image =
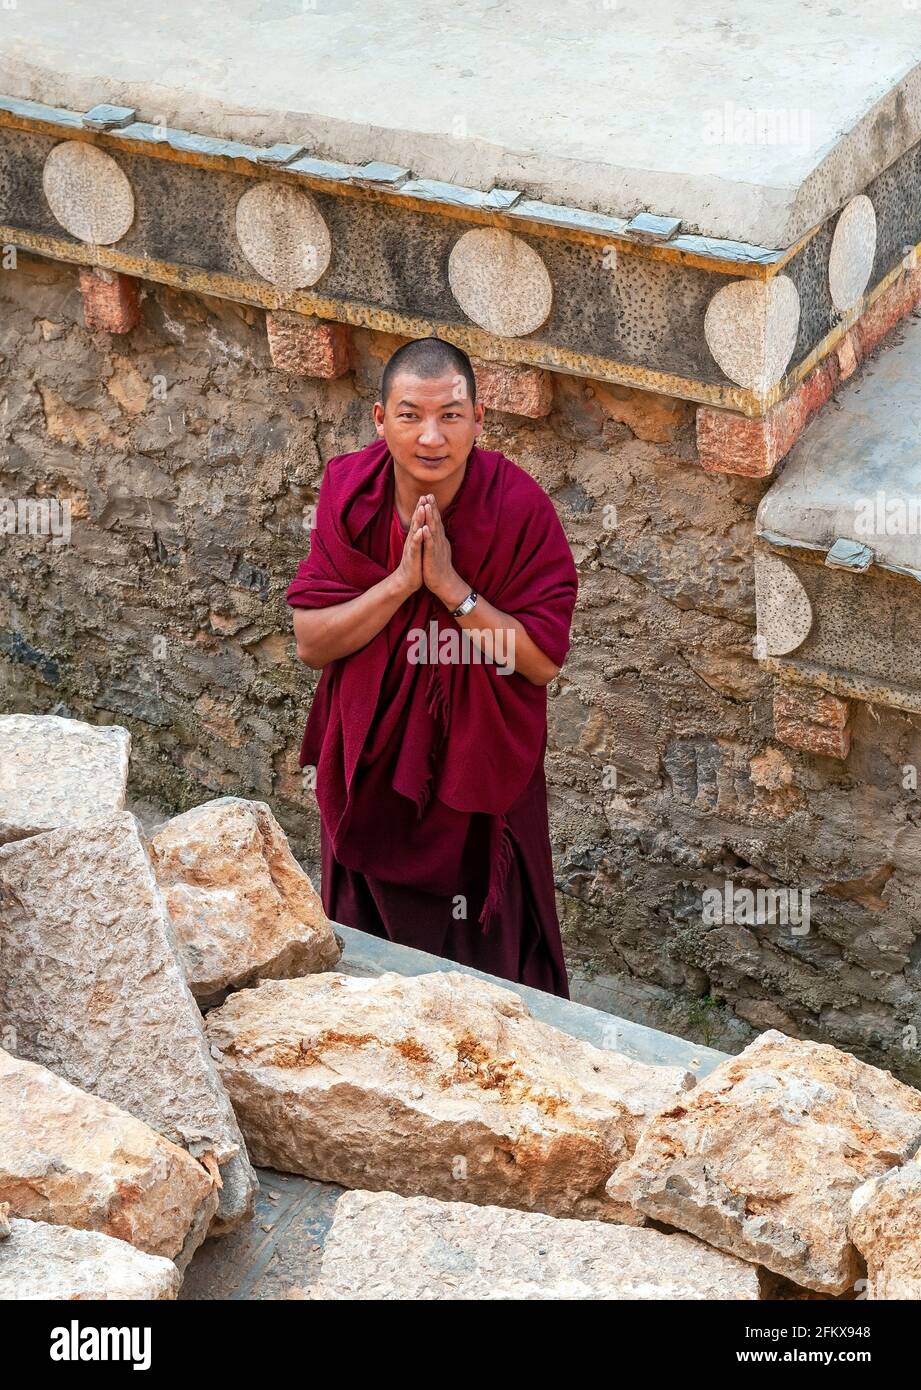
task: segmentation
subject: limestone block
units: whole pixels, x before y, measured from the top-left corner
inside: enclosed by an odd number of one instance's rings
[[[869,1180],[856,1190],[851,1198],[849,1230],[852,1241],[867,1263],[867,1299],[921,1300],[921,1151],[907,1163]]]
[[[369,980],[333,973],[267,983],[233,995],[205,1021],[223,1076],[255,1163],[357,1188],[381,1189],[575,1216],[644,1224],[629,1204],[609,1202],[603,1189],[606,1176],[631,1154],[647,1120],[664,1106],[673,1104],[693,1079],[680,1068],[648,1066],[580,1041],[532,1018],[517,994],[467,975],[449,971],[407,978],[390,973]]]
[[[131,734],[121,726],[95,726],[76,720],[47,715],[0,715],[0,844],[124,808]]]
[[[616,1200],[634,1203],[644,1214],[689,1232],[730,1253],[755,1262],[817,1292],[839,1294],[853,1288],[860,1267],[847,1230],[849,1201],[857,1186],[913,1153],[921,1136],[921,1094],[882,1071],[830,1046],[790,1038],[770,1030],[710,1074],[691,1094],[657,1116],[642,1135],[632,1160],[613,1174],[607,1190]]]
[[[94,1231],[83,1231],[14,1217],[9,1238],[0,1243],[0,1300],[175,1300],[182,1278],[171,1260],[141,1252],[125,1241]]]
[[[183,1269],[204,1237],[218,1203],[218,1191],[206,1169],[182,1149],[114,1105],[86,1093],[41,1066],[17,1058],[0,1049],[0,1197],[17,1217],[101,1232],[128,1242],[143,1251],[170,1258]]]
[[[190,988],[203,1008],[221,1002],[229,990],[241,988],[259,978],[295,976],[333,968],[340,957],[338,942],[312,883],[292,855],[285,835],[266,804],[229,796],[210,801],[168,821],[153,834],[148,846],[153,867],[173,924]]]
[[[211,1157],[220,1167],[223,1184],[217,1218],[223,1228],[251,1214],[256,1183],[234,1115],[209,1053],[198,1008],[186,982],[166,909],[132,814],[121,812],[0,847],[0,1017],[14,1030],[16,1055],[39,1062],[80,1088],[121,1107],[197,1157]]]
[[[351,1191],[339,1198],[325,1245],[320,1276],[309,1295],[316,1300],[678,1300],[759,1300],[758,1272],[749,1264],[718,1252],[687,1236],[594,1221],[578,1221],[529,1212],[418,1197],[405,1198],[390,1192]]]

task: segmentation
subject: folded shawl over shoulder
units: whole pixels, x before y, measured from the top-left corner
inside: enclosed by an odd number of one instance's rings
[[[496,912],[511,851],[506,816],[542,763],[546,741],[546,689],[488,662],[415,663],[407,658],[414,633],[460,629],[443,605],[423,586],[401,606],[384,629],[363,648],[324,667],[306,726],[299,762],[316,767],[318,807],[337,859],[348,867],[434,894],[460,893],[463,863],[473,840],[487,844],[488,882],[479,921],[487,929]],[[456,572],[494,606],[518,619],[539,648],[559,667],[566,657],[578,578],[565,534],[550,499],[525,471],[500,453],[473,448],[460,489],[442,515]],[[287,591],[288,605],[319,609],[351,600],[386,577],[394,497],[393,460],[383,440],[358,452],[330,459],[323,477],[309,553]]]

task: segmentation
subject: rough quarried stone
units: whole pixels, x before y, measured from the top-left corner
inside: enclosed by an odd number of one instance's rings
[[[390,1192],[351,1191],[339,1198],[325,1244],[320,1277],[310,1292],[313,1299],[408,1300],[758,1300],[760,1295],[757,1271],[751,1266],[686,1236],[593,1221],[577,1221],[536,1213],[417,1197],[407,1199]]]
[[[12,714],[0,717],[0,843],[18,839],[124,808],[131,734],[120,726],[95,726],[76,720],[47,715]]]
[[[266,804],[229,796],[205,803],[160,826],[148,842],[151,860],[173,924],[190,988],[203,1007],[220,1002],[228,991],[250,984],[257,978],[281,978],[334,968],[341,950],[314,886],[292,855],[285,835]]]
[[[140,316],[138,282],[134,277],[101,269],[84,269],[80,273],[80,286],[83,299],[85,325],[89,330],[120,334],[129,333],[137,324]]]
[[[182,1278],[172,1260],[144,1253],[128,1243],[105,1234],[13,1218],[9,1238],[0,1243],[0,1300],[175,1300]]]
[[[850,1238],[867,1262],[867,1298],[872,1300],[887,1299],[921,1301],[921,1151],[909,1162],[867,1182],[855,1191],[851,1199],[849,1228]]]
[[[817,1292],[840,1294],[853,1287],[860,1268],[847,1231],[849,1201],[857,1186],[914,1153],[921,1135],[921,1094],[881,1071],[827,1045],[795,1040],[770,1030],[709,1075],[692,1093],[658,1115],[641,1136],[634,1158],[613,1174],[607,1188],[614,1199],[635,1204],[644,1214],[689,1232],[730,1253],[752,1261]]]
[[[347,325],[322,321],[286,311],[277,311],[266,314],[266,328],[272,364],[279,370],[296,375],[325,379],[335,379],[349,371],[349,331]]]
[[[188,1153],[118,1107],[82,1091],[41,1066],[17,1058],[0,1049],[0,1195],[15,1216],[100,1232],[126,1241],[145,1252],[172,1259],[183,1269],[203,1239],[218,1203],[218,1191],[210,1174]]]
[[[553,400],[553,382],[550,374],[542,369],[495,362],[478,361],[474,363],[478,398],[486,408],[530,418],[541,418],[549,414]]]
[[[333,973],[267,983],[235,995],[207,1017],[207,1032],[219,1054],[219,1067],[256,1163],[349,1186],[488,1203],[571,1216],[640,1222],[630,1206],[605,1200],[604,1178],[632,1152],[646,1121],[693,1083],[682,1069],[650,1067],[586,1044],[532,1018],[518,995],[467,975],[449,972],[407,978],[389,973],[370,980]]]
[[[824,692],[796,686],[780,687],[775,694],[773,703],[775,735],[778,740],[788,746],[814,754],[846,760],[850,749],[849,702]]]
[[[73,1084],[124,1109],[197,1157],[211,1157],[220,1167],[223,1186],[216,1220],[223,1229],[251,1214],[256,1183],[234,1115],[209,1054],[199,1010],[185,980],[169,918],[132,814],[121,812],[0,848],[0,898],[4,924],[0,937],[0,1017],[15,1031],[17,1055],[42,1063]]]

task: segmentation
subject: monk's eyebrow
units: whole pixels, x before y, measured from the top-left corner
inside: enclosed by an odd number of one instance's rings
[[[452,397],[449,401],[439,406],[438,409],[441,410],[456,408],[460,403],[457,399]],[[417,403],[405,399],[401,399],[397,404],[397,409],[407,406],[413,409],[419,409]]]

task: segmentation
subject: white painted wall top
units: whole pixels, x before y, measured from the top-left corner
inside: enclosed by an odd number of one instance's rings
[[[921,137],[921,10],[894,0],[717,0],[700,7],[677,0],[297,0],[161,0],[147,7],[120,0],[22,0],[14,9],[0,8],[0,92],[81,111],[103,101],[137,107],[140,119],[254,143],[301,142],[315,155],[355,162],[377,159],[407,166],[416,174],[479,188],[517,188],[531,196],[625,217],[643,210],[682,217],[686,230],[773,247],[785,246],[830,214]]]

